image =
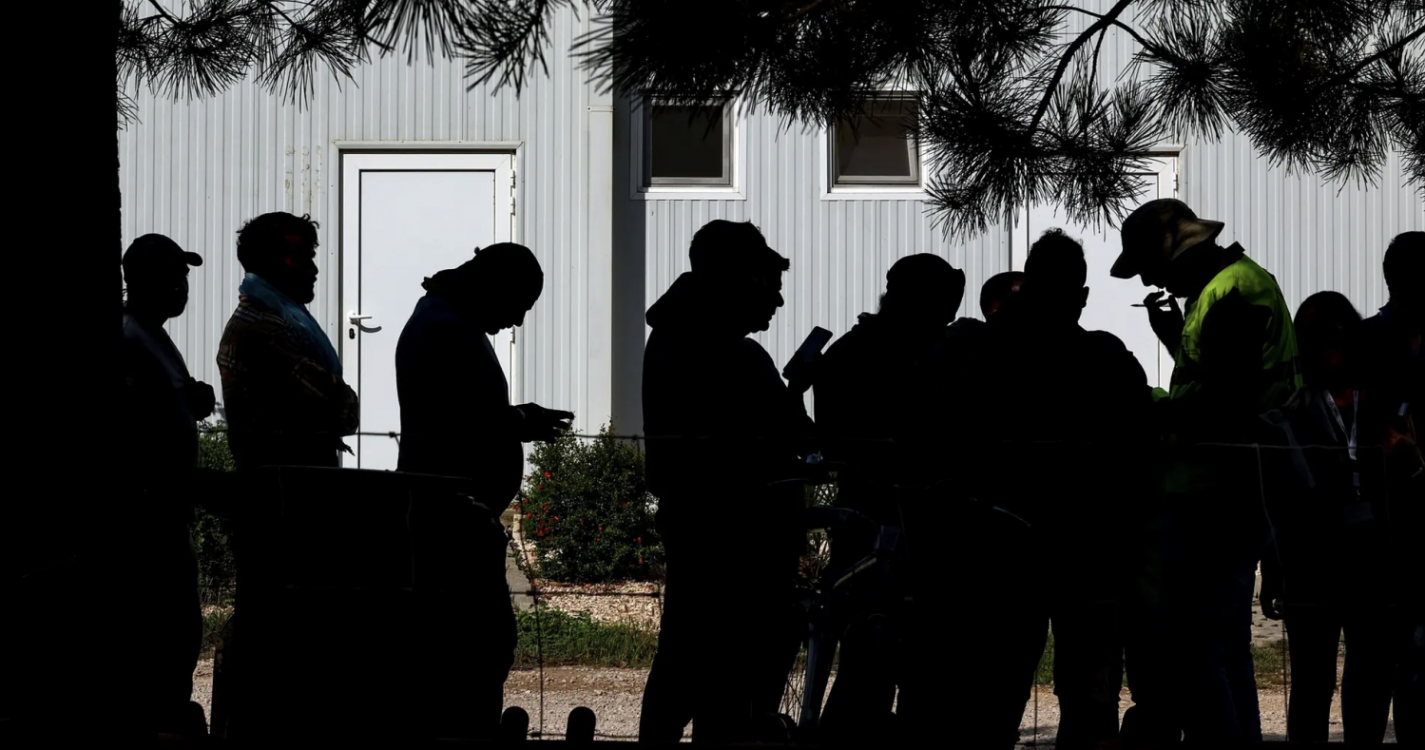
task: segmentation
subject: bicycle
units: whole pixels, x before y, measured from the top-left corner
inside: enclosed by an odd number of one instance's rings
[[[828,703],[827,690],[837,650],[853,628],[864,628],[865,642],[873,644],[865,657],[870,662],[895,663],[899,655],[887,652],[894,633],[905,621],[914,603],[914,592],[901,590],[897,565],[908,548],[901,525],[877,524],[872,518],[848,508],[812,506],[805,513],[807,532],[826,531],[835,539],[839,532],[860,532],[861,538],[873,538],[870,550],[852,563],[818,571],[807,576],[798,586],[798,601],[807,621],[802,650],[789,675],[781,708],[788,741],[815,741]],[[1029,524],[1013,513],[970,497],[956,502],[964,515],[986,514],[1020,533],[1028,532]],[[893,485],[888,489],[901,498],[913,493],[929,496],[946,491],[951,482],[941,481],[920,489]],[[829,545],[822,545],[822,551],[829,551]]]

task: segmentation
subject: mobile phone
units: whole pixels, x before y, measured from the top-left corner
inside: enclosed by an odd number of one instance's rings
[[[811,332],[785,366],[782,372],[784,378],[790,379],[790,374],[799,365],[810,361],[814,356],[822,351],[830,341],[833,335],[829,330],[816,326]]]

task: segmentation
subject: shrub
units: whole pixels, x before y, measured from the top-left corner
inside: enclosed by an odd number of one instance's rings
[[[545,666],[569,666],[632,668],[649,668],[657,648],[657,634],[630,624],[595,622],[587,611],[573,614],[547,608],[541,608],[537,611],[522,611],[517,613],[517,641],[514,668],[525,669],[538,666],[541,656]]]
[[[194,540],[198,555],[200,593],[203,604],[219,606],[230,604],[235,593],[236,573],[236,562],[233,550],[232,533],[229,521],[200,510],[193,532]],[[221,423],[216,424],[200,423],[199,452],[200,468],[228,473],[234,470],[232,456],[228,446],[226,427]],[[200,506],[203,498],[198,498]]]
[[[593,583],[652,580],[661,571],[662,549],[654,527],[655,500],[646,490],[643,456],[635,443],[619,439],[611,426],[605,426],[592,441],[566,437],[537,446],[529,459],[534,471],[515,509],[523,536],[535,546],[537,574],[545,579],[571,583]]]

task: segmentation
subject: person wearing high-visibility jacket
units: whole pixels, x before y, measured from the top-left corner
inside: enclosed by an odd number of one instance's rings
[[[1123,738],[1126,745],[1176,740],[1180,731],[1189,744],[1234,744],[1261,741],[1261,729],[1250,649],[1255,573],[1269,533],[1258,492],[1264,479],[1247,451],[1220,446],[1258,442],[1253,430],[1258,414],[1282,404],[1302,385],[1291,312],[1274,277],[1235,242],[1225,247],[1216,242],[1226,225],[1199,217],[1182,201],[1161,198],[1140,206],[1122,223],[1122,251],[1110,274],[1161,289],[1144,299],[1153,329],[1176,360],[1169,388],[1155,392],[1165,447],[1162,503],[1146,515],[1138,606],[1129,636],[1128,677],[1138,711],[1124,716]]]

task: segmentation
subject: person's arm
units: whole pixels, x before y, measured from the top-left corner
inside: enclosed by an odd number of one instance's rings
[[[285,326],[280,334],[266,337],[270,356],[280,371],[288,371],[308,396],[315,409],[336,438],[355,434],[359,428],[359,399],[353,389],[340,377],[308,356],[306,342]]]

